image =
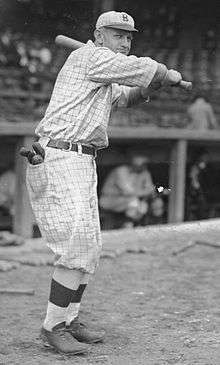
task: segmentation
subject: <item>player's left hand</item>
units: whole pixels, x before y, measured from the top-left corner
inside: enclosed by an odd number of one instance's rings
[[[141,88],[141,95],[143,98],[144,99],[148,99],[152,92],[156,91],[160,89],[162,85],[161,86],[161,82],[153,82],[146,88]]]
[[[25,157],[27,158],[29,163],[33,165],[41,164],[44,160],[45,156],[45,152],[44,150],[38,142],[34,142],[32,146],[33,148],[33,150],[27,149],[29,148],[22,147],[19,152],[21,156]]]
[[[162,86],[162,83],[158,81],[154,82],[153,82],[149,85],[148,90],[151,91],[155,91],[159,90]]]

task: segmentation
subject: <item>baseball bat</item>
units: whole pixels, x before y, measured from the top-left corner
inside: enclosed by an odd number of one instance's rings
[[[83,46],[85,44],[81,42],[76,40],[63,35],[57,35],[55,39],[55,43],[60,46],[62,46],[69,49],[74,50],[75,50]]]
[[[60,46],[73,50],[76,50],[86,44],[66,36],[62,35],[58,35],[55,39],[55,43]],[[177,84],[172,86],[177,86],[182,88],[183,89],[188,91],[192,90],[192,82],[182,80]]]

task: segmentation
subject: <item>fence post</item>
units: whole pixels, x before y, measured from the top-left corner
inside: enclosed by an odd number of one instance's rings
[[[185,195],[185,178],[186,172],[187,150],[187,140],[179,140],[174,143],[171,153],[170,165],[169,178],[169,184],[171,191],[169,199],[168,216],[168,222],[173,223],[182,222],[184,219]]]
[[[16,177],[15,200],[15,209],[13,221],[13,231],[14,233],[26,238],[31,238],[33,235],[33,224],[34,220],[32,210],[30,204],[26,187],[25,174],[26,176],[26,164],[27,166],[26,158],[19,156],[19,150],[22,146],[26,147],[30,147],[33,142],[33,137],[29,136],[23,136],[19,137],[15,151],[15,169]]]

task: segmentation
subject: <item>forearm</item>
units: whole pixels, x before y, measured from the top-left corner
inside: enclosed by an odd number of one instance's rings
[[[210,119],[210,123],[212,128],[217,128],[218,124],[217,125],[217,121],[214,114],[215,113],[211,113]]]
[[[162,64],[158,63],[158,66],[155,74],[150,84],[147,88],[139,87],[135,87],[130,89],[128,101],[128,106],[130,106],[143,102],[149,102],[149,99],[150,95],[160,88],[161,86],[165,86],[171,84],[175,84],[175,79],[177,75],[174,74],[179,72],[177,72],[173,70],[168,70],[166,66]],[[174,75],[174,80],[173,78]]]
[[[168,70],[166,66],[148,57],[125,56],[125,55],[119,53],[115,53],[104,47],[97,47],[91,55],[87,67],[87,75],[90,80],[101,83],[115,83],[131,87],[136,87],[147,88],[151,83],[158,82],[165,86],[177,84],[182,78],[180,73],[174,70]]]
[[[168,69],[165,65],[161,63],[157,63],[157,69],[152,80],[152,82],[159,82],[163,83],[163,80],[164,82],[168,74]]]
[[[141,188],[138,192],[138,196],[141,197],[145,197],[147,198],[153,196],[155,192],[155,188],[153,186],[148,188],[142,189]]]
[[[177,71],[172,69],[168,69],[165,65],[161,63],[157,63],[157,69],[151,82],[151,84],[160,84],[160,86],[171,86],[179,84],[181,82],[182,78],[181,74]]]
[[[143,102],[147,102],[149,101],[149,97],[150,91],[149,91],[146,89],[144,94],[142,88],[138,87],[134,87],[133,89],[132,87],[129,93],[127,106],[129,107],[135,105],[136,105]]]
[[[129,93],[127,106],[129,107],[141,103],[145,102],[145,103],[150,101],[150,96],[161,87],[161,83],[159,82],[153,82],[146,88],[142,88],[138,87],[132,88],[131,89]]]
[[[158,63],[154,60],[148,57],[125,56],[125,55],[119,53],[115,53],[103,47],[97,47],[94,51],[89,60],[87,70],[87,74],[89,79],[95,82],[104,83],[116,83],[122,85],[133,87],[147,87],[151,82],[157,69]]]

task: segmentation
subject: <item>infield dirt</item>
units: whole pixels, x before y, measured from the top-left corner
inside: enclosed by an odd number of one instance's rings
[[[123,253],[115,257],[102,258],[98,271],[91,281],[82,303],[81,319],[90,325],[105,328],[107,335],[104,343],[91,346],[88,355],[67,357],[44,348],[39,338],[39,330],[45,314],[52,268],[47,266],[33,267],[22,264],[18,269],[0,274],[1,288],[31,288],[35,290],[34,296],[1,294],[0,299],[1,340],[0,345],[0,365],[30,365],[69,364],[82,365],[86,364],[129,365],[165,365],[169,364],[200,365],[220,365],[220,249],[203,246],[195,246],[176,256],[172,256],[172,250],[184,243],[181,229],[172,233],[172,228],[169,235],[163,234],[146,244],[150,249],[145,252],[141,250]],[[219,220],[216,220],[216,227],[212,225],[205,230],[199,229],[200,238],[217,242],[219,235]],[[131,234],[128,230],[120,234],[126,239]],[[193,234],[193,230],[187,230],[189,237]],[[132,234],[138,240],[137,232]],[[118,233],[114,233],[115,241]]]

